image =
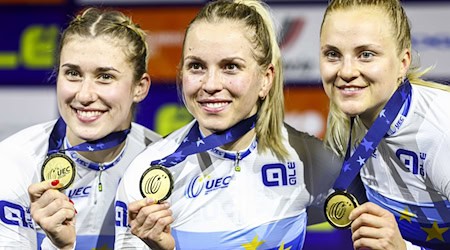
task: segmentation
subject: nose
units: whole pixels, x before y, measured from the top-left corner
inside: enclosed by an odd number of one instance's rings
[[[338,72],[338,76],[344,80],[344,81],[349,82],[358,77],[359,75],[359,71],[357,65],[357,64],[352,58],[348,57],[344,58],[344,59]]]
[[[85,78],[81,83],[76,96],[77,99],[81,104],[86,105],[95,101],[96,97],[95,86],[95,82],[92,80]]]
[[[221,91],[223,88],[223,77],[220,73],[220,70],[211,69],[213,70],[208,70],[207,74],[205,74],[205,75],[201,81],[203,82],[202,87],[204,91],[211,94],[217,92]]]

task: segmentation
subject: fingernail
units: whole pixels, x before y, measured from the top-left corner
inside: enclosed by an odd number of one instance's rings
[[[155,201],[151,198],[146,198],[146,203],[149,204],[155,204]]]
[[[59,184],[59,180],[57,178],[55,181],[54,179],[51,183],[52,186],[57,186]]]
[[[75,214],[77,214],[77,211],[74,207]]]
[[[75,203],[70,199],[69,198],[69,202],[73,204]]]

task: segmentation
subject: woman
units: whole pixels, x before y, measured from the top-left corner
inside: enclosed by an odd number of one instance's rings
[[[281,57],[269,11],[261,1],[242,1],[216,1],[208,3],[191,22],[186,31],[179,71],[179,85],[185,105],[195,119],[191,123],[149,147],[134,160],[119,187],[116,208],[117,217],[123,218],[116,228],[116,248],[142,248],[145,244],[154,249],[212,249],[252,249],[258,247],[264,249],[299,249],[303,246],[307,222],[306,209],[312,205],[321,205],[341,167],[336,157],[324,148],[320,140],[295,130],[283,123],[283,85]],[[154,169],[161,169],[163,165],[173,175],[174,187],[167,203],[153,198],[143,198],[147,187],[155,187],[149,184],[147,174]]]
[[[447,167],[450,157],[447,151],[450,147],[449,119],[450,113],[448,107],[450,95],[448,86],[426,81],[420,78],[424,73],[411,66],[411,35],[407,17],[398,0],[375,1],[371,0],[352,0],[346,1],[336,0],[330,2],[325,13],[321,29],[320,69],[324,88],[330,99],[330,110],[325,141],[334,151],[343,156],[347,154],[346,163],[350,164],[352,158],[359,159],[361,164],[355,169],[360,172],[369,202],[355,209],[350,215],[353,241],[355,249],[365,248],[376,249],[397,249],[414,248],[411,244],[436,249],[449,248],[450,236],[450,202],[450,172]],[[370,139],[375,134],[378,141]],[[392,119],[385,118],[392,114]]]
[[[114,199],[118,183],[131,160],[151,142],[160,139],[159,135],[139,125],[132,122],[135,105],[145,98],[150,86],[150,78],[147,72],[148,51],[144,32],[126,16],[119,12],[90,8],[75,17],[62,35],[56,69],[58,106],[61,116],[58,120],[36,125],[19,132],[0,143],[0,155],[3,171],[0,195],[1,202],[10,210],[0,225],[0,246],[5,248],[36,249],[36,232],[30,217],[38,224],[38,245],[43,248],[73,249],[75,245],[77,249],[112,248],[114,241]],[[63,183],[64,173],[70,173],[73,182]],[[67,164],[67,168],[61,168],[54,160]]]

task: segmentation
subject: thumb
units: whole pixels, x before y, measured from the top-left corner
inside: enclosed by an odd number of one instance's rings
[[[62,187],[63,186],[58,179],[53,179],[55,180],[48,180],[37,183],[31,184],[28,188],[28,192],[31,202],[33,202],[42,196],[42,194],[46,191],[50,189],[58,189]]]

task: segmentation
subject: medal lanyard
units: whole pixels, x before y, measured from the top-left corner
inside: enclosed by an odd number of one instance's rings
[[[411,96],[411,85],[408,79],[405,79],[403,83],[398,88],[394,93],[378,116],[377,118],[364,137],[352,155],[350,157],[351,143],[351,130],[350,131],[350,137],[346,154],[340,174],[334,184],[334,190],[346,190],[365,163],[371,156],[397,116],[403,105]],[[351,118],[351,129],[353,127],[353,118]]]
[[[61,149],[65,135],[66,131],[66,124],[62,118],[60,117],[54,126],[49,138],[49,147],[47,155],[48,156],[55,153],[62,153],[66,151],[88,151],[90,152],[104,150],[112,148],[118,145],[124,141],[129,133],[131,129],[127,129],[122,131],[114,132],[102,138],[96,140],[83,142],[83,143],[65,149]]]
[[[203,152],[216,147],[230,143],[240,138],[249,131],[255,127],[257,118],[257,114],[241,121],[225,131],[214,133],[204,138],[201,137],[198,122],[196,122],[175,152],[161,159],[152,161],[150,165],[161,165],[169,168],[185,160],[187,156],[198,153]]]

